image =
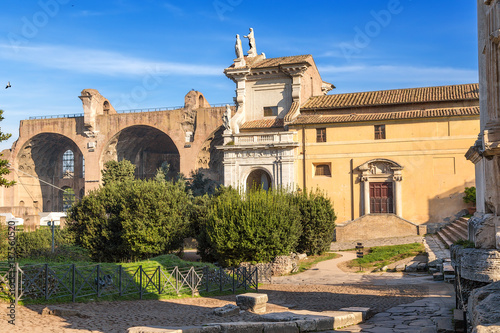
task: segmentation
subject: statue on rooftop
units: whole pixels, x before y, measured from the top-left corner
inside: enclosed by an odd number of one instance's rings
[[[231,111],[229,104],[226,104],[226,109],[223,116],[223,125],[226,131],[231,129],[230,125]]]
[[[244,58],[243,53],[241,41],[238,33],[236,36],[236,41],[235,48],[236,58],[238,59],[242,59]]]
[[[250,57],[254,57],[257,56],[257,52],[253,28],[248,29],[250,30],[249,34],[246,36],[244,36],[244,38],[248,38],[249,42],[249,46],[250,48],[248,52],[248,56]]]

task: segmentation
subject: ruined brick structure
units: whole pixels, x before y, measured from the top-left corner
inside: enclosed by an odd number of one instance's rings
[[[180,172],[187,176],[199,169],[215,181],[221,182],[221,160],[220,153],[212,147],[222,143],[221,127],[223,114],[227,107],[211,107],[202,94],[196,91],[190,91],[185,97],[185,107],[169,109],[134,110],[122,113],[116,112],[111,103],[96,90],[84,89],[79,97],[82,101],[84,114],[37,118],[21,121],[19,138],[10,150],[3,151],[4,156],[9,160],[12,172],[9,177],[17,182],[16,186],[0,190],[0,204],[2,212],[12,212],[17,216],[25,218],[25,222],[28,226],[37,224],[39,212],[61,211],[74,199],[79,199],[87,192],[98,187],[101,182],[101,172],[104,163],[110,160],[129,160],[136,165],[136,176],[140,178],[152,178],[163,163],[168,163],[172,175]]]

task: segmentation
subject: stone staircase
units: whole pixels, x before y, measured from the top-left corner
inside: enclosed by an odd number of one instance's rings
[[[467,227],[468,218],[461,217],[437,232],[437,236],[440,241],[449,248],[453,243],[460,239],[467,240],[468,238],[468,225]]]

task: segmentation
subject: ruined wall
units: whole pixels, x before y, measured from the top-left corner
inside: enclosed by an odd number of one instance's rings
[[[141,178],[151,178],[164,161],[172,165],[171,172],[180,172],[187,176],[198,168],[204,169],[206,175],[217,181],[221,181],[218,165],[220,161],[214,146],[222,140],[220,130],[225,107],[211,107],[201,93],[192,90],[186,97],[186,106],[180,109],[149,112],[117,113],[107,99],[101,96],[96,90],[85,89],[81,97],[85,114],[81,116],[26,120],[21,121],[19,138],[10,150],[4,152],[12,167],[12,173],[7,177],[18,182],[13,188],[0,188],[0,205],[6,209],[21,206],[34,209],[36,214],[42,211],[62,211],[63,193],[62,189],[73,189],[76,200],[101,184],[101,171],[105,162],[112,159],[117,160],[128,159],[137,166],[137,176]],[[72,170],[63,170],[63,154],[69,150],[74,154]]]

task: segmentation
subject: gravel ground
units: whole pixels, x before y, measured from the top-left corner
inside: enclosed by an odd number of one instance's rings
[[[51,315],[40,315],[43,305],[19,306],[16,310],[16,326],[9,325],[6,318],[7,310],[5,303],[0,305],[0,312],[2,316],[0,323],[0,332],[29,332],[33,333],[58,332],[125,332],[127,328],[134,326],[152,325],[157,326],[184,326],[204,324],[214,322],[251,321],[259,321],[259,316],[245,311],[239,315],[223,318],[212,314],[213,309],[228,304],[235,304],[235,295],[207,298],[191,298],[165,301],[153,300],[63,304],[58,306],[63,308],[75,310],[89,318],[82,318],[77,316],[63,317]],[[343,307],[358,306],[374,308],[376,312],[383,311],[396,305],[408,303],[424,297],[425,293],[422,288],[414,285],[378,286],[345,285],[339,286],[309,285],[281,285],[263,285],[259,291],[268,294],[269,300],[267,311],[272,312],[285,311],[289,308],[296,309],[304,309],[316,311],[337,310]]]

